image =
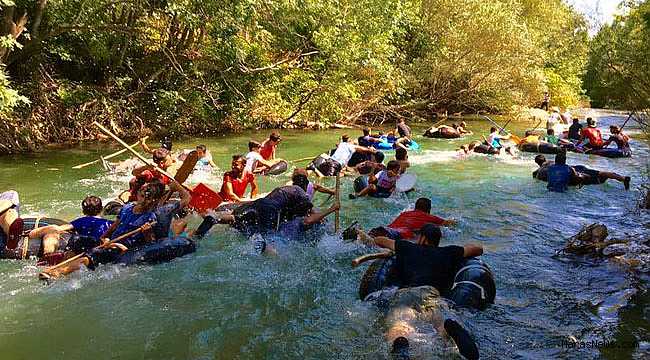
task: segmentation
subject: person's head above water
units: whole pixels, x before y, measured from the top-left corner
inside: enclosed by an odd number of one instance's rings
[[[557,153],[555,159],[555,164],[562,165],[566,165],[566,153],[565,151],[561,151]]]
[[[249,151],[257,151],[260,149],[261,145],[259,142],[252,140],[251,139],[248,144]]]
[[[420,235],[417,242],[420,245],[426,245],[435,247],[439,246],[442,234],[440,228],[434,224],[430,223],[424,225],[420,230]]]
[[[196,146],[196,150],[199,157],[199,158],[203,158],[207,153],[207,148],[205,145],[201,144]]]
[[[343,134],[341,137],[341,141],[344,142],[348,142],[349,140],[349,136],[347,134]]]
[[[98,216],[101,212],[103,208],[102,204],[102,200],[98,197],[94,196],[87,196],[82,202],[81,207],[82,205],[82,211],[84,215],[91,216]]]
[[[390,176],[395,176],[399,175],[399,172],[401,168],[400,163],[396,160],[392,160],[390,161],[389,161],[386,167],[387,171]]]
[[[610,128],[610,133],[612,134],[616,134],[620,133],[620,129],[619,127],[615,125],[611,125]]]
[[[430,199],[426,198],[420,198],[416,200],[415,205],[415,210],[419,210],[428,213],[430,213],[432,205]]]
[[[548,130],[547,128],[547,135],[554,135],[554,130],[553,128],[549,128]]]
[[[573,124],[579,124],[579,118],[573,118]]]
[[[232,170],[237,172],[241,172],[244,170],[245,166],[246,160],[243,156],[238,154],[239,155],[234,155],[232,156],[231,167]]]
[[[366,127],[367,128],[363,128],[363,135],[366,136],[370,136],[371,132],[371,129]]]
[[[309,184],[309,181],[307,176],[307,172],[303,169],[296,169],[293,174],[292,177],[292,181],[293,185],[299,186],[301,188],[306,192]]]
[[[167,148],[162,148],[155,149],[152,154],[153,160],[155,164],[163,169],[165,169],[171,165],[172,161],[169,150],[165,149]]]
[[[400,161],[404,161],[407,160],[408,156],[408,151],[405,149],[401,147],[398,147],[395,151],[395,156],[396,160]]]
[[[534,160],[537,165],[541,167],[542,166],[546,163],[547,160],[546,159],[544,155],[539,154],[539,155],[536,156]]]
[[[279,133],[280,132],[275,131],[270,134],[269,139],[275,143],[279,143],[281,141],[281,137]]]
[[[586,121],[588,126],[589,127],[596,127],[596,121],[590,117],[589,118],[588,117]]]
[[[158,202],[163,195],[165,190],[165,185],[158,180],[156,179],[150,182],[146,183],[139,188],[137,194],[137,202],[147,208],[153,208]]]

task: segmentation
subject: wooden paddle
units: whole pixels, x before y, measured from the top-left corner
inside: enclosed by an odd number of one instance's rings
[[[383,252],[377,253],[363,255],[352,260],[352,267],[356,267],[363,263],[367,261],[383,258],[388,258],[394,255],[394,251],[387,251]]]
[[[185,185],[181,184],[192,195],[192,199],[190,203],[191,206],[200,211],[216,208],[220,203],[222,199],[215,191],[208,186],[200,182],[194,189],[191,189]],[[127,149],[146,164],[153,166],[157,171],[171,179],[175,177],[149,161],[109,130],[96,121],[92,123]]]
[[[59,268],[85,256],[86,256],[86,253],[81,253],[66,260],[58,264],[52,266],[39,273],[39,277],[46,278],[50,278],[51,276],[49,273]],[[100,245],[93,249],[101,249],[106,248],[125,239],[142,231],[144,226],[144,225],[134,230],[129,232],[128,232],[110,241]],[[151,223],[146,224],[152,226],[156,223],[155,222]]]
[[[90,162],[74,166],[73,169],[79,169],[98,163],[102,161],[103,160],[99,159]],[[123,149],[109,155],[103,157],[104,160],[106,160],[120,155],[128,151],[127,149]],[[140,142],[140,141],[148,139],[148,136],[146,136],[137,142],[130,146],[133,146],[131,147],[137,146]]]
[[[629,115],[625,122],[624,121],[623,125],[619,128],[621,132],[623,129],[631,118],[636,112],[637,111],[632,111]]]
[[[288,161],[294,163],[296,162],[300,162],[309,160],[313,160],[316,156],[311,156],[313,157],[307,157],[294,160],[293,160]]]
[[[179,184],[183,184],[187,179],[190,175],[194,169],[199,159],[198,152],[194,150],[189,153],[181,166],[177,171],[174,178]]]

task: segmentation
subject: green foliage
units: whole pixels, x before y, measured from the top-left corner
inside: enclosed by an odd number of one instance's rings
[[[4,72],[4,68],[0,67],[0,115],[7,116],[13,109],[21,104],[29,104],[29,100],[25,97],[20,95],[15,89],[10,88],[10,84],[9,79]]]
[[[617,17],[613,24],[604,26],[591,42],[589,60],[585,77],[585,86],[594,106],[610,107],[641,110],[650,108],[650,68],[648,61],[650,54],[650,13],[650,2],[628,2],[629,7],[627,15]]]

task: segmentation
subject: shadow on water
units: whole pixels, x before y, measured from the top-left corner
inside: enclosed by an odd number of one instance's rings
[[[197,253],[162,265],[129,267],[103,266],[95,272],[83,272],[45,288],[36,280],[37,268],[32,264],[0,260],[0,345],[4,358],[60,358],[73,359],[102,358],[191,359],[258,358],[281,359],[312,358],[387,358],[388,347],[383,338],[384,327],[377,309],[357,299],[358,282],[367,267],[351,268],[349,260],[370,250],[359,245],[343,244],[332,235],[323,234],[317,247],[294,244],[281,247],[280,257],[254,256],[251,242],[225,226],[217,226],[201,244]],[[416,138],[424,150],[410,155],[419,184],[413,193],[385,200],[369,199],[347,200],[345,195],[352,190],[351,178],[343,181],[342,225],[358,220],[366,229],[387,223],[421,196],[431,197],[436,215],[459,219],[458,227],[444,230],[443,244],[481,241],[488,250],[484,258],[497,275],[497,303],[483,312],[462,311],[465,323],[476,337],[483,357],[529,359],[641,358],[648,353],[648,282],[612,263],[582,258],[559,258],[554,255],[568,237],[590,222],[605,222],[613,233],[638,226],[639,217],[631,212],[637,191],[624,192],[616,181],[553,195],[531,177],[534,154],[520,154],[517,158],[473,156],[460,160],[454,150],[463,142]],[[14,188],[21,193],[24,212],[71,219],[77,216],[80,199],[93,192],[107,198],[118,193],[128,176],[98,175],[98,167],[70,171],[70,166],[96,158],[102,149],[90,147],[21,157],[1,158],[0,189]],[[286,131],[279,153],[291,160],[328,149],[344,131]],[[609,159],[571,154],[568,163],[627,173],[637,185],[647,162],[648,146],[635,140],[633,159]],[[264,133],[245,133],[228,138],[204,139],[220,168],[213,173],[200,177],[217,187],[233,153],[244,152],[249,137],[263,138]],[[424,346],[418,358],[459,357],[436,342],[426,330],[415,341]],[[603,346],[571,348],[572,338],[582,341],[608,341],[621,345],[633,342],[635,346],[621,349]],[[263,192],[286,182],[289,175],[260,179]],[[475,133],[485,132],[491,124],[480,121],[469,122]],[[602,118],[601,127],[621,118]],[[176,148],[189,147],[191,143],[178,143]],[[320,204],[326,197],[318,197],[314,203]]]

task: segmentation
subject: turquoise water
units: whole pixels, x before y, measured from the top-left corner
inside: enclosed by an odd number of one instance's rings
[[[2,359],[52,358],[57,359],[210,359],[387,358],[388,346],[383,339],[384,325],[376,308],[357,299],[358,282],[367,266],[352,269],[352,258],[374,250],[343,242],[330,231],[323,234],[316,248],[292,243],[282,247],[278,257],[254,255],[251,242],[226,226],[216,226],[194,254],[158,266],[102,266],[96,272],[83,271],[46,287],[37,280],[38,269],[34,263],[0,260],[0,346]],[[647,280],[611,263],[580,258],[559,258],[552,256],[582,225],[603,221],[613,234],[648,224],[647,216],[634,211],[638,187],[648,160],[648,144],[633,140],[634,158],[610,159],[570,153],[569,162],[631,175],[634,191],[624,192],[622,184],[611,181],[606,184],[574,189],[565,194],[548,193],[544,184],[531,179],[534,154],[521,154],[516,158],[475,155],[461,160],[454,151],[464,140],[441,140],[416,137],[423,150],[410,154],[413,172],[419,177],[416,192],[392,198],[347,200],[346,194],[352,190],[352,178],[343,179],[342,227],[356,220],[366,228],[386,224],[421,196],[432,198],[434,214],[459,220],[459,226],[444,231],[443,244],[481,242],[487,251],[483,258],[497,274],[497,303],[483,312],[462,311],[461,316],[476,338],[483,358],[641,358],[649,353]],[[106,146],[89,145],[67,150],[53,150],[33,155],[0,158],[0,190],[14,189],[20,192],[24,214],[52,216],[70,220],[78,216],[81,199],[91,193],[108,200],[124,189],[129,176],[108,174],[96,166],[74,171],[71,167],[115,150]],[[193,175],[192,181],[203,181],[217,188],[233,153],[244,153],[249,138],[263,139],[267,131],[231,135],[216,139],[192,139],[174,144],[177,150],[205,142],[219,167],[214,173]],[[337,135],[355,130],[328,131],[284,131],[278,155],[289,160],[319,154],[335,144]],[[451,349],[443,347],[424,330],[416,358],[459,356]],[[584,341],[594,340],[609,341],[624,348],[569,349],[561,345],[571,337]],[[287,176],[259,178],[264,192],[289,181]],[[476,133],[485,133],[490,123],[471,119],[468,126]],[[601,126],[625,120],[621,117],[601,118]],[[508,127],[521,133],[528,124]],[[316,197],[317,206],[326,198]],[[333,187],[332,179],[322,182]],[[425,128],[414,126],[420,134]]]

